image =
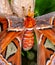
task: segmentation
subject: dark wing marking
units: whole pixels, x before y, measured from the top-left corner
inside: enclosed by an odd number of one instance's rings
[[[55,12],[52,12],[41,16],[35,17],[36,23],[36,29],[45,29],[52,28],[53,27],[52,23],[55,18]],[[50,23],[50,18],[52,18],[51,21]]]
[[[23,19],[16,16],[10,16],[6,17],[8,21],[8,31],[22,31],[23,29]]]

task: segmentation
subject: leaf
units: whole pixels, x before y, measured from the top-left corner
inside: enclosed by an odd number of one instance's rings
[[[42,15],[50,12],[55,11],[55,0],[36,0],[35,3],[35,12],[38,12],[39,15]],[[38,14],[34,15],[37,16],[37,15]]]

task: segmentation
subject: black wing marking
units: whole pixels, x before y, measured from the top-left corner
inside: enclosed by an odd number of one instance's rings
[[[55,20],[55,12],[52,12],[41,16],[35,17],[36,23],[36,29],[45,29],[52,28],[54,26],[52,25],[54,18]],[[52,18],[51,20],[51,24],[50,22],[50,18]]]

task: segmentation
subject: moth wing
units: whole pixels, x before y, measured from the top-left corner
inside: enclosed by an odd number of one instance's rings
[[[36,29],[45,29],[52,28],[54,26],[53,23],[55,19],[55,12],[52,12],[41,16],[35,17],[36,23]]]
[[[24,28],[23,23],[23,19],[16,16],[8,16],[6,17],[8,21],[8,31],[23,31]]]

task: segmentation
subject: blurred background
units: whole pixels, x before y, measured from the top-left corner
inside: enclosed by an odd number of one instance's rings
[[[55,0],[35,0],[35,14],[36,12],[35,16],[43,15],[44,14],[55,11]]]

